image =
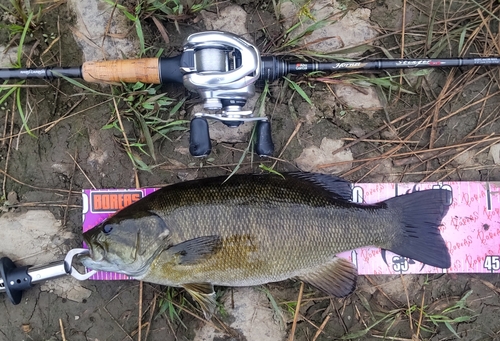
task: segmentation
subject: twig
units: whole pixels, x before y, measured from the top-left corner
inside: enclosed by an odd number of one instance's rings
[[[20,203],[9,205],[8,207],[16,208],[19,207],[57,207],[62,208],[66,207],[73,208],[82,208],[82,205],[72,204],[71,205],[66,202],[64,203],[52,202],[54,203],[46,202],[28,202],[26,203]]]
[[[121,129],[124,138],[125,144],[125,148],[130,158],[132,155],[132,153],[129,141],[127,136],[122,122],[121,115],[119,111],[115,97],[112,98],[115,109],[117,118],[120,126],[120,131]],[[134,171],[136,186],[136,188],[140,188],[137,170],[137,168],[133,162],[134,167]]]
[[[66,341],[64,330],[62,320],[63,319],[59,318],[59,323],[61,332],[62,340],[65,341]]]
[[[423,317],[424,302],[425,294],[425,287],[424,285],[424,289],[422,297],[420,313],[419,318],[417,329],[416,338],[418,341],[421,325]],[[411,314],[410,315],[411,317]]]
[[[484,139],[480,141],[467,142],[451,145],[440,147],[436,147],[432,149],[420,150],[413,151],[409,152],[405,152],[397,154],[393,154],[394,152],[394,148],[380,156],[362,159],[347,161],[342,161],[338,162],[319,165],[318,168],[326,168],[331,167],[337,165],[345,164],[354,162],[359,163],[359,162],[378,161],[385,158],[390,157],[396,158],[395,157],[409,156],[417,154],[427,153],[435,151],[440,151],[458,148],[466,146],[471,146],[473,147],[480,143],[496,141],[500,138],[500,136],[494,136],[492,132],[489,138]]]
[[[67,116],[66,117],[62,117],[55,121],[56,122],[60,122],[61,121],[72,117],[85,112],[91,110],[108,102],[112,99],[108,99],[107,101],[101,102],[90,107],[77,112]],[[34,128],[29,129],[33,132],[42,129],[53,124],[55,122],[50,122],[45,124],[44,124]],[[8,140],[9,139],[17,136],[18,134],[14,135],[11,134],[10,136],[5,136],[1,138],[0,137],[0,141]],[[28,132],[23,132],[19,134],[19,135],[23,135],[27,133]]]
[[[126,335],[129,339],[133,341],[133,339],[131,335],[120,325],[114,316],[110,313],[106,307],[105,305],[103,308],[108,314],[111,318],[119,327]]]
[[[497,52],[495,53],[500,54],[500,47],[496,39],[495,40],[495,36],[492,32],[490,28],[490,25],[486,23],[486,20],[482,13],[482,11],[478,8],[477,10],[478,14],[481,18],[484,24],[484,26],[488,32],[492,39],[491,39],[497,51]]]
[[[0,169],[0,174],[2,174],[9,178],[13,181],[27,187],[39,190],[49,191],[65,193],[77,194],[81,194],[78,192],[71,192],[68,190],[63,189],[47,188],[30,185],[19,180],[10,175],[6,172],[5,171]]]
[[[341,313],[331,299],[331,304],[333,305],[339,319],[343,327],[345,335],[346,333],[347,335],[348,329],[343,318],[343,312],[341,315]],[[344,301],[343,307],[345,307],[346,303],[346,300],[342,300]]]
[[[345,138],[340,138],[340,140],[347,141],[355,141],[373,143],[399,143],[403,142],[409,144],[418,144],[421,142],[419,141],[411,141],[395,140],[375,139],[369,139],[353,138],[347,137]]]
[[[58,123],[62,120],[76,108],[82,101],[86,99],[86,96],[82,96],[82,98],[73,105],[63,116],[56,120],[52,122],[51,123],[51,124],[43,131],[47,133],[49,131]]]
[[[118,0],[115,0],[112,11],[106,25],[105,31],[102,39],[100,48],[103,49],[104,49],[104,44],[107,36],[108,36],[110,29],[113,17],[117,6]]]
[[[433,149],[436,138],[437,124],[438,124],[440,108],[443,108],[444,101],[443,97],[447,92],[451,84],[454,79],[455,69],[452,69],[447,78],[444,86],[438,98],[435,102],[434,110],[433,111],[430,138],[429,149]]]
[[[16,84],[0,84],[0,88],[47,88],[50,86],[48,85],[38,85]]]
[[[402,282],[406,298],[407,302],[408,309],[408,313],[410,326],[410,330],[414,331],[413,330],[413,325],[412,316],[410,312],[410,307],[411,309],[410,302],[407,287],[402,274],[400,274],[400,278]]]
[[[372,335],[374,334],[370,335],[375,338],[378,338],[386,340],[403,341],[414,341],[411,339],[395,337],[392,337],[384,335]]]
[[[399,306],[381,289],[379,284],[375,283],[370,277],[371,276],[365,276],[365,277],[375,288],[381,292],[383,296],[389,300],[396,308],[399,308]]]
[[[406,14],[407,0],[403,1],[402,13],[402,17],[401,38],[401,45],[400,58],[403,59],[405,54],[405,43],[406,23]],[[400,85],[398,93],[398,97],[400,97],[401,92],[403,83],[403,71],[402,69],[398,72],[400,73],[399,82]]]
[[[222,329],[217,326],[212,322],[205,319],[199,316],[182,306],[172,301],[170,301],[170,303],[179,309],[195,318],[209,325],[216,330],[222,333],[228,333],[228,331]]]
[[[300,119],[284,147],[282,149],[280,153],[277,158],[280,159],[286,149],[300,129],[302,124],[302,120],[301,122]],[[276,165],[278,161],[275,161],[271,168],[273,169]]]
[[[167,323],[176,341],[178,341],[178,338],[174,329],[171,323],[169,318],[166,318]]]
[[[422,181],[423,182],[429,179],[434,173],[440,169],[441,169],[451,162],[457,157],[478,146],[476,145],[478,144],[485,141],[483,140],[484,141],[475,142],[476,144],[469,147],[458,153],[447,161],[442,164],[435,170],[424,178]],[[493,140],[497,141],[500,140],[498,137]],[[491,140],[489,139],[484,139],[489,141]],[[494,134],[493,132],[492,135]]]
[[[328,314],[325,318],[324,320],[320,326],[312,340],[312,341],[316,341],[317,339],[323,331],[324,328],[331,317],[331,314]]]
[[[62,226],[66,226],[67,220],[67,215],[71,198],[71,193],[74,181],[74,179],[76,168],[77,163],[76,163],[75,159],[73,159],[74,161],[69,188],[69,193],[67,199],[66,205],[64,211],[63,218],[63,222]],[[75,153],[75,157],[76,159],[77,152],[76,150]],[[71,156],[69,153],[67,154]]]
[[[5,165],[4,171],[5,169],[2,186],[3,194],[4,198],[7,198],[6,187],[6,180],[10,156],[10,152],[12,141],[12,137],[9,140],[6,156]],[[10,129],[10,133],[11,137],[13,134],[14,120],[14,111],[15,105],[13,100],[12,109],[12,111]],[[6,120],[8,116],[8,112],[6,112]]]
[[[298,318],[299,314],[300,307],[302,298],[304,286],[304,282],[301,282],[297,303],[295,311],[294,318],[293,322],[289,339],[289,341],[294,341],[294,336],[296,328]]]
[[[143,293],[143,281],[140,281],[139,284],[139,304],[138,323],[138,341],[141,341],[142,339],[142,307],[143,301],[142,303]]]
[[[81,171],[83,175],[90,184],[94,190],[96,187],[88,177],[85,172],[79,165],[76,160],[72,155],[68,153],[68,154],[72,159],[73,160],[76,167]]]
[[[359,321],[360,319],[365,328],[368,328],[368,326],[364,320],[364,319],[359,310],[356,303],[354,303],[354,305]]]
[[[154,314],[154,312],[156,307],[157,295],[158,294],[154,293],[153,301],[149,319],[148,324],[145,335],[144,340],[145,341],[147,341],[147,338],[149,334],[152,321]]]
[[[368,138],[378,133],[387,127],[384,125],[360,137],[354,141],[332,152],[331,154],[334,155],[343,151],[350,148],[363,140]],[[413,114],[415,114],[416,110],[412,110],[412,111],[401,116],[395,119],[388,123],[390,125],[394,125],[394,124],[407,118]]]

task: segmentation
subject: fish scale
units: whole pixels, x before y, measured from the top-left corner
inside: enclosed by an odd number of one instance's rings
[[[169,253],[162,253],[153,264],[149,273],[141,279],[158,281],[162,278],[168,277],[172,279],[169,284],[203,280],[218,285],[246,286],[264,282],[277,281],[296,276],[303,272],[296,269],[309,269],[332,259],[336,253],[368,244],[388,236],[384,216],[388,216],[392,213],[386,210],[378,212],[376,208],[354,210],[350,207],[339,206],[336,200],[312,193],[299,191],[301,186],[290,186],[278,178],[267,178],[256,181],[224,186],[217,185],[203,189],[207,192],[200,195],[198,186],[188,189],[172,190],[165,193],[161,207],[155,207],[154,212],[160,216],[171,230],[171,239],[174,244],[204,236],[218,235],[225,239],[237,236],[231,244],[223,242],[222,250],[212,256],[210,260],[186,267],[168,263]],[[253,241],[255,249],[250,252],[244,252],[248,249],[247,240]],[[359,226],[365,229],[352,229],[351,226]],[[241,270],[231,272],[235,267]]]

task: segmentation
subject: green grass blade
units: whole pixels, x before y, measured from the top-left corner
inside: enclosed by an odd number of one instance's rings
[[[264,287],[259,287],[258,290],[264,293],[268,299],[271,304],[272,309],[273,311],[274,319],[278,322],[281,329],[284,329],[285,325],[285,321],[282,310],[268,289]]]
[[[464,42],[465,44],[465,39],[467,31],[467,24],[463,29],[460,36],[458,48],[458,55],[461,56],[463,52]]]
[[[449,322],[445,321],[444,323],[447,328],[455,335],[457,339],[461,339],[461,338],[457,333],[454,328],[453,328]]]
[[[23,125],[23,126],[28,134],[33,137],[36,138],[36,137],[31,131],[28,126],[27,121],[22,108],[21,99],[21,88],[17,88],[16,95],[16,100],[17,108],[19,112]]]
[[[471,0],[472,2],[484,11],[489,15],[494,18],[498,21],[500,21],[500,18],[493,13],[485,7],[476,1],[475,0]]]
[[[280,173],[272,168],[267,166],[263,164],[261,164],[260,163],[259,168],[265,171],[279,176],[284,179],[286,178]]]
[[[224,181],[223,183],[224,183],[232,177],[240,168],[246,156],[252,148],[253,146],[253,141],[255,137],[256,133],[256,125],[254,125],[251,135],[250,140],[247,146],[239,160],[238,163],[233,170]]]
[[[312,102],[308,96],[297,83],[293,81],[286,77],[283,77],[298,94],[299,92],[299,95],[311,105],[312,105]]]
[[[173,114],[177,113],[184,103],[186,99],[186,97],[185,97],[181,100],[169,111],[169,115],[173,115]]]
[[[141,24],[141,22],[137,17],[137,20],[135,20],[135,26],[137,35],[139,39],[140,47],[140,58],[145,52],[145,41],[143,32]]]
[[[56,71],[53,71],[54,75],[55,75],[76,86],[86,90],[94,94],[110,97],[114,97],[113,95],[97,91],[91,88],[72,78],[70,78],[61,74]]]
[[[16,67],[20,68],[21,67],[22,49],[23,51],[24,42],[29,26],[33,17],[33,13],[30,13],[26,21],[20,40],[17,52],[17,58],[16,63],[17,63]]]
[[[356,332],[351,333],[342,337],[341,339],[349,339],[347,340],[357,339],[365,335],[373,328],[377,325],[386,320],[390,318],[394,318],[394,315],[390,313],[383,317],[379,320],[375,322],[371,325],[364,329]]]
[[[141,114],[135,110],[133,110],[133,111],[140,126],[141,130],[142,133],[146,141],[146,144],[150,153],[150,155],[156,163],[156,157],[154,148],[153,139],[152,139],[148,125]]]
[[[12,86],[14,87],[8,88],[9,89],[0,99],[0,105],[3,104],[4,101],[15,91],[16,91],[17,87],[16,87]],[[8,84],[8,80],[5,80],[3,84],[4,86]],[[5,89],[7,88],[0,88],[0,93]],[[18,82],[17,85],[24,83],[24,81],[20,81],[22,82]]]

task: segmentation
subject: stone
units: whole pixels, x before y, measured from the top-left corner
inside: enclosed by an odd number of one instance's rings
[[[368,114],[370,117],[374,112],[383,108],[377,93],[374,87],[363,87],[363,92],[356,88],[347,84],[336,84],[332,86],[335,93],[341,102],[350,109],[352,109]]]
[[[230,316],[231,322],[229,326],[243,335],[243,339],[249,340],[270,341],[280,341],[285,339],[285,330],[275,321],[275,317],[265,293],[250,287],[232,288],[232,296],[234,300],[234,310],[231,306],[231,292],[226,293],[223,299],[225,310]],[[224,339],[225,335],[217,331],[209,324],[205,324],[202,328],[196,331],[196,335],[193,341],[208,341]]]
[[[84,60],[89,61],[119,59],[123,59],[124,56],[131,57],[136,57],[139,51],[139,42],[135,35],[128,34],[133,24],[120,10],[113,10],[112,6],[103,1],[91,1],[69,0],[68,5],[75,15],[76,19],[76,24],[72,31],[75,40],[81,48],[84,55]],[[104,36],[107,31],[110,35]]]
[[[476,163],[475,154],[478,152],[474,150],[468,150],[470,151],[465,151],[460,153],[460,155],[456,156],[454,159],[454,164],[456,164],[460,166],[472,166],[478,164]]]
[[[6,49],[6,47],[2,45],[0,45],[0,55],[2,56],[0,59],[0,68],[11,68],[16,63],[17,57],[17,49],[15,48]]]
[[[493,160],[495,164],[500,164],[500,144],[495,144],[490,147],[489,155]]]
[[[340,173],[349,170],[352,166],[353,157],[352,152],[348,149],[342,151],[335,154],[331,154],[340,148],[344,146],[344,142],[340,140],[335,140],[324,137],[321,142],[320,147],[315,146],[311,146],[304,149],[298,158],[294,159],[296,164],[302,171],[332,174]],[[319,166],[327,164],[332,164],[336,163],[342,163],[325,168],[319,168]]]
[[[249,35],[246,24],[247,20],[247,12],[237,5],[230,5],[220,10],[219,14],[206,11],[200,11],[207,30],[215,30],[229,32],[237,35],[253,43],[253,38]]]
[[[315,19],[310,18],[306,15],[302,15],[297,17],[296,13],[304,13],[296,3],[292,2],[283,2],[280,7],[280,11],[281,15],[284,20],[283,24],[286,29],[290,28],[300,20],[301,24],[299,28],[293,30],[290,35],[290,40],[298,37],[310,26],[322,20],[329,21],[325,25],[316,29],[311,33],[306,35],[302,38],[301,45],[307,45],[307,49],[315,52],[324,53],[331,53],[337,50],[360,45],[377,37],[378,33],[376,29],[376,24],[372,23],[369,19],[371,12],[369,9],[359,8],[353,11],[349,10],[345,13],[345,6],[340,1],[324,0],[312,0],[308,6],[310,15]],[[363,51],[358,52],[350,52],[342,55],[348,57],[352,57],[359,56]]]

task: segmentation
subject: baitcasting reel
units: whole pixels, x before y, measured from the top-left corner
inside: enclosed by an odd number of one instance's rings
[[[210,113],[196,113],[190,124],[190,153],[196,157],[203,157],[209,155],[211,151],[211,144],[207,119],[214,119],[220,121],[229,127],[237,127],[246,122],[256,122],[256,129],[255,152],[260,156],[272,156],[274,149],[271,134],[270,124],[267,117],[253,117],[252,111],[242,110],[247,100],[255,94],[255,82],[259,79],[261,70],[261,58],[257,48],[245,40],[231,33],[214,31],[191,34],[186,40],[180,62],[184,85],[189,91],[197,92],[204,101],[204,108]]]

